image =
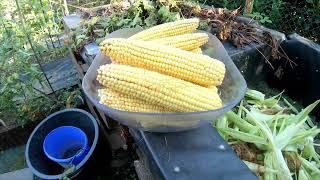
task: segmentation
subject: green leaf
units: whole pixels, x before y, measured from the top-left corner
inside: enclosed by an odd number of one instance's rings
[[[273,22],[269,19],[264,20],[268,23],[272,23]]]
[[[219,132],[223,132],[222,133],[244,142],[248,142],[253,143],[265,145],[267,144],[266,139],[263,138],[255,135],[238,131],[234,130],[230,128],[217,128]]]
[[[153,4],[150,0],[143,0],[142,3],[144,9],[148,11],[151,11],[155,8]]]
[[[180,18],[180,17],[179,13],[174,12],[170,12],[170,8],[166,6],[161,6],[158,11],[158,14],[160,18],[161,22],[169,22],[174,21]]]
[[[30,66],[30,70],[32,73],[39,72],[38,65],[36,64],[31,64]]]
[[[221,116],[223,117],[220,117],[216,120],[215,124],[216,128],[228,128],[228,124],[227,119],[225,116]]]
[[[287,127],[282,131],[278,133],[278,134],[275,138],[275,145],[278,147],[276,148],[282,149],[289,144],[289,143],[292,138],[299,130],[300,126],[293,124]]]
[[[170,12],[169,7],[165,6],[161,6],[158,11],[158,14],[163,17],[167,17],[170,16]]]
[[[263,121],[267,121],[266,122],[271,120],[276,116],[274,115],[270,115],[262,113],[261,111],[253,107],[251,109],[250,107],[250,112],[252,116],[256,119]]]
[[[263,104],[267,106],[268,107],[273,107],[277,105],[281,97],[281,95],[285,92],[283,91],[277,95],[274,96],[266,99],[263,101]]]
[[[254,123],[261,131],[263,136],[267,139],[269,140],[269,145],[273,146],[272,147],[273,149],[274,145],[274,140],[272,132],[268,125],[267,126],[266,122],[255,119],[253,115],[245,108],[242,109],[247,113],[247,119]]]
[[[298,114],[299,112],[291,103],[284,98],[283,99],[283,100],[290,108],[294,113]]]
[[[257,132],[258,128],[249,123],[245,120],[241,118],[236,114],[232,111],[228,111],[230,112],[225,113],[225,115],[228,119],[229,121],[234,123],[237,127],[239,127],[240,130],[246,132]]]
[[[264,166],[269,169],[275,169],[273,164],[274,160],[273,157],[273,153],[271,152],[267,152],[263,155],[265,155],[264,162]],[[276,174],[272,172],[268,171],[263,174],[263,178],[266,180],[276,180]]]
[[[265,94],[262,93],[258,91],[254,90],[248,89],[246,92],[245,96],[248,98],[260,101],[264,101],[265,97]]]
[[[305,171],[304,168],[300,168],[298,178],[298,180],[310,180],[311,178],[308,173],[308,172]]]
[[[240,103],[239,107],[241,108],[238,108],[238,112],[237,113],[238,117],[240,117],[241,119],[242,115],[242,108],[240,107],[243,107],[244,100],[241,100]]]
[[[320,100],[318,100],[308,106],[304,109],[298,114],[294,117],[293,122],[298,123],[302,123],[306,121],[307,119],[307,117],[312,110],[320,103]]]
[[[6,84],[2,85],[2,87],[0,89],[0,94],[2,94],[6,91],[7,87],[7,84]]]
[[[291,174],[285,159],[284,158],[282,153],[280,149],[274,149],[273,151],[274,161],[273,159],[274,167],[274,168],[280,171],[278,175],[280,180],[292,180]]]
[[[275,142],[276,146],[280,149],[282,149],[287,145],[288,145],[290,141],[296,134],[300,129],[307,119],[308,114],[313,110],[320,101],[320,100],[318,100],[313,103],[300,112],[300,113],[293,117],[292,121],[291,119],[292,124],[291,124],[285,128],[282,132],[278,133],[278,134],[275,138]]]
[[[306,0],[307,3],[313,4],[314,3],[313,0]]]
[[[313,158],[317,163],[320,163],[320,158],[314,147],[313,143],[310,143],[308,144],[307,144],[303,150],[302,155],[305,158],[309,159]],[[313,138],[312,137],[312,142],[313,142]]]
[[[130,27],[134,27],[138,25],[141,25],[142,24],[142,20],[137,14],[131,23],[130,22]]]
[[[316,174],[320,175],[320,171],[316,165],[315,164],[315,163],[310,162],[307,160],[301,157],[299,159],[301,160],[302,164],[302,166],[311,172],[310,174],[313,175],[311,174]]]
[[[152,15],[148,15],[150,16],[144,20],[146,21],[144,21],[147,27],[151,27],[157,24],[157,18],[154,14],[150,14]]]
[[[243,161],[247,166],[250,170],[258,174],[263,173],[269,172],[270,173],[276,173],[279,171],[263,166],[259,164],[254,163],[247,161],[243,160]]]
[[[216,119],[215,126],[217,129],[224,128],[228,128],[228,122],[226,117],[225,116],[221,116],[223,117],[218,117],[220,118]],[[222,133],[220,133],[220,134],[224,140],[227,140],[227,137]]]
[[[289,144],[305,144],[305,139],[309,137],[314,137],[318,134],[320,133],[320,129],[318,129],[315,127],[312,128],[307,130],[301,131],[296,134],[295,135],[290,141]]]
[[[18,73],[13,73],[12,76],[14,79],[18,79],[19,77]]]

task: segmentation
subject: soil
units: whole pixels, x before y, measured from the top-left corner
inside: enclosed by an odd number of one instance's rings
[[[26,144],[27,141],[29,136],[33,130],[34,128],[38,123],[38,121],[33,121],[21,126],[20,126],[16,124],[8,125],[10,126],[0,128],[0,151],[2,151],[6,149],[20,145]]]
[[[298,172],[300,168],[302,163],[300,159],[299,159],[295,153],[290,153],[286,152],[285,151],[284,156],[287,161],[288,166],[290,170],[290,171],[294,171]]]
[[[235,152],[240,158],[240,159],[244,160],[258,164],[263,165],[263,159],[261,160],[260,161],[258,156],[262,153],[255,147],[255,145],[248,143],[238,143],[236,144],[232,144],[231,146],[232,148]]]

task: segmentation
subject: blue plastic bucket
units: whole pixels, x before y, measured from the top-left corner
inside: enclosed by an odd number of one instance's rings
[[[72,126],[61,126],[51,131],[45,138],[43,145],[43,149],[47,157],[52,160],[60,164],[61,166],[66,167],[79,164],[84,158],[88,152],[89,149],[88,144],[88,140],[86,134],[79,128]]]

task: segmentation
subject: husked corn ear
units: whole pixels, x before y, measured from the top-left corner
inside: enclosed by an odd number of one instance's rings
[[[120,64],[109,64],[101,66],[98,70],[97,80],[103,85],[111,89],[127,95],[133,98],[138,98],[144,100],[149,103],[158,105],[177,112],[189,112],[211,110],[219,108],[222,106],[222,102],[218,94],[213,92],[206,88],[186,81],[152,71]]]
[[[187,127],[191,127],[195,126],[200,122],[196,121],[140,121],[140,124],[145,128],[152,128],[163,127],[167,126],[180,128]]]
[[[101,51],[111,57],[112,61],[121,64],[125,64],[150,70],[155,71],[181,79],[199,84],[207,87],[213,85],[217,86],[221,84],[223,80],[225,72],[225,66],[222,62],[205,55],[197,54],[168,46],[160,45],[150,42],[135,40],[131,40],[119,38],[112,38],[104,41],[102,43]]]
[[[170,46],[189,51],[196,49],[205,44],[208,42],[208,35],[205,33],[187,33],[189,34],[185,34],[174,36],[168,37],[152,40],[151,42],[157,43],[158,44]]]
[[[201,48],[198,48],[190,50],[190,52],[197,53],[198,54],[202,54],[202,52]]]
[[[100,89],[98,90],[98,94],[100,98],[100,103],[110,106],[112,108],[120,110],[135,112],[171,112],[160,106],[152,104],[140,99],[136,98],[134,98],[128,95],[122,94],[109,88],[103,88],[105,89]]]
[[[188,19],[180,20],[173,22],[166,23],[158,25],[142,31],[130,37],[129,39],[149,40],[156,39],[164,37],[173,36],[181,34],[190,33],[195,31],[199,25],[199,19],[195,18],[191,18],[193,19]]]
[[[210,87],[206,87],[211,91],[217,93],[218,93],[218,88],[215,86],[208,86]]]

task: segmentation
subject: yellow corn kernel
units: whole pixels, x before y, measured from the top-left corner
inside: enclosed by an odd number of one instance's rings
[[[140,121],[140,123],[144,128],[148,129],[152,129],[164,127],[169,127],[186,128],[194,127],[200,122],[196,121]]]
[[[211,91],[212,91],[216,93],[218,93],[218,90],[216,86],[208,86],[210,87],[206,87]]]
[[[188,19],[180,20],[173,22],[166,23],[155,26],[140,32],[130,37],[129,39],[149,40],[161,38],[171,36],[194,32],[197,28],[199,25],[199,19],[195,18],[191,18],[193,19]]]
[[[184,34],[180,35],[167,37],[153,40],[150,42],[153,42],[157,44],[165,45],[189,51],[196,49],[202,49],[198,48],[208,42],[208,35],[205,33],[187,33],[189,34]]]
[[[202,52],[201,48],[196,48],[189,51],[197,54],[202,54]]]
[[[122,94],[109,88],[98,89],[98,94],[100,98],[100,103],[107,105],[112,108],[125,111],[138,112],[170,112],[170,110],[168,110],[160,106],[152,104],[140,99],[136,98],[132,98],[132,97],[128,95]]]
[[[224,78],[225,72],[225,65],[220,61],[212,58],[206,55],[198,54],[167,46],[159,45],[151,42],[136,40],[131,40],[119,38],[111,38],[102,42],[104,48],[101,52],[111,57],[112,61],[121,64],[125,64],[150,70],[155,71],[181,79],[207,87],[212,85],[217,86],[221,84]]]
[[[217,109],[222,107],[222,102],[218,94],[213,92],[206,88],[186,81],[152,71],[120,64],[109,64],[105,65],[102,65],[98,70],[97,80],[103,85],[122,94],[128,95],[132,98],[137,98],[146,101],[147,103],[156,104],[176,112],[186,112],[203,111]]]

